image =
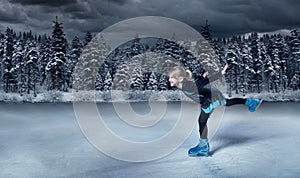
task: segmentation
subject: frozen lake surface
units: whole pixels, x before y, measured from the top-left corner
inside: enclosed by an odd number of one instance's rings
[[[260,109],[253,113],[248,112],[243,105],[227,107],[219,128],[211,141],[211,157],[188,157],[187,150],[196,144],[198,137],[198,127],[196,126],[186,141],[175,151],[167,156],[157,160],[147,162],[135,163],[121,161],[110,157],[97,150],[87,139],[82,132],[76,120],[72,104],[49,104],[45,103],[35,104],[0,104],[0,177],[18,177],[22,178],[37,177],[68,177],[72,178],[93,177],[223,177],[300,177],[300,155],[299,151],[300,145],[300,103],[285,102],[281,103],[270,103],[264,102]],[[168,122],[162,122],[162,127],[158,124],[155,132],[147,131],[140,135],[138,128],[128,128],[124,123],[115,121],[118,117],[114,112],[113,106],[108,103],[98,104],[99,110],[110,128],[128,139],[136,139],[136,141],[143,141],[162,136],[172,122],[172,118],[178,111],[180,103],[168,103],[166,118]],[[149,111],[148,103],[133,103],[132,105],[141,115]]]

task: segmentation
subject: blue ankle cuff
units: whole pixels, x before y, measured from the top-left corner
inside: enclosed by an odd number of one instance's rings
[[[199,146],[202,146],[207,145],[208,141],[208,139],[204,139],[200,138],[199,141]]]

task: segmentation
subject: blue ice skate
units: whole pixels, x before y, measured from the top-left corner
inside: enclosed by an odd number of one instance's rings
[[[252,112],[253,112],[258,109],[261,104],[263,101],[263,100],[256,99],[252,98],[247,98],[246,101],[245,105],[249,107],[249,111]]]
[[[188,155],[192,157],[201,156],[208,156],[209,154],[210,147],[207,139],[199,139],[199,141],[198,145],[197,145],[194,147],[190,149],[189,148]]]

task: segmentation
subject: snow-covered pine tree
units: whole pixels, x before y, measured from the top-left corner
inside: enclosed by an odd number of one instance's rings
[[[72,75],[72,89],[73,89],[77,92],[84,89],[83,80],[82,80],[84,75],[83,70],[84,68],[83,63],[79,62],[75,67]],[[79,59],[77,60],[82,61],[84,59],[85,55],[81,55]]]
[[[266,55],[264,66],[264,73],[265,79],[264,77],[263,84],[264,82],[263,86],[265,86],[267,92],[270,92],[272,88],[272,77],[275,73],[275,70],[273,66],[271,57],[268,55]]]
[[[239,69],[240,65],[239,61],[240,57],[238,49],[237,50],[238,46],[237,43],[234,41],[232,41],[230,46],[228,48],[225,56],[226,58],[227,63],[230,65],[230,70],[227,71],[226,77],[228,84],[228,93],[229,97],[231,97],[233,92],[235,92],[235,94],[238,94],[239,74]]]
[[[214,53],[213,49],[210,45],[209,41],[208,41],[204,39],[199,39],[196,43],[195,50],[197,57],[200,60],[201,64],[204,68],[204,69],[210,73],[214,73],[214,72],[219,70],[218,66],[219,60],[215,53]],[[199,67],[201,66],[196,66]]]
[[[143,46],[140,41],[139,35],[137,34],[134,39],[133,42],[132,46],[130,47],[131,51],[130,57],[141,54],[144,50],[145,52],[145,50]]]
[[[239,79],[240,83],[239,84],[239,90],[243,95],[244,96],[248,91],[249,85],[251,78],[249,78],[251,61],[252,61],[252,57],[250,51],[251,49],[246,41],[245,40],[242,44],[241,53],[241,58]]]
[[[84,46],[86,46],[92,39],[93,38],[91,32],[89,31],[87,31],[85,35],[84,42]]]
[[[225,50],[226,42],[225,38],[221,39],[223,38],[216,38],[218,39],[214,39],[212,42],[212,46],[215,52],[219,59],[221,66],[224,66],[226,62],[225,55]]]
[[[170,88],[168,80],[168,76],[167,76],[163,74],[161,74],[158,81],[158,90],[160,91],[164,90],[168,90],[169,86]]]
[[[51,41],[51,45],[52,57],[50,61],[48,63],[46,67],[48,82],[48,90],[56,90],[67,91],[67,69],[68,69],[66,65],[66,52],[67,48],[65,36],[63,29],[62,23],[59,23],[57,18],[56,16],[56,21],[53,21],[54,25],[53,24],[53,29]]]
[[[184,64],[188,59],[183,57],[182,54],[183,56],[183,48],[180,46],[179,45],[176,41],[165,41],[164,47],[163,54],[168,55],[170,55],[175,59],[179,61]]]
[[[41,78],[40,83],[41,86],[44,86],[44,88],[47,88],[47,86],[45,86],[45,82],[47,75],[46,67],[48,63],[51,59],[52,54],[51,47],[51,41],[50,37],[48,37],[45,33],[41,38],[40,48],[39,49],[39,59],[38,64]]]
[[[25,65],[25,60],[26,56],[24,46],[25,46],[23,40],[21,39],[19,39],[14,46],[14,50],[12,58],[13,70],[13,74],[16,78],[18,86],[18,91],[22,97],[23,94],[26,90],[26,82]]]
[[[154,90],[154,91],[158,90],[158,83],[157,76],[155,72],[151,72],[149,79],[146,85],[146,90]]]
[[[286,45],[285,40],[282,35],[278,34],[274,36],[274,39],[275,45],[278,50],[279,66],[278,73],[280,74],[279,77],[279,91],[285,91],[285,90],[287,87],[288,83],[288,79],[286,71],[287,69],[287,65],[288,55],[287,53],[289,52],[287,44]]]
[[[236,67],[235,72],[235,88],[236,86],[235,93],[237,94],[244,91],[240,88],[240,84],[241,86],[243,82],[241,74],[242,75],[243,75],[241,69],[242,71],[245,66],[241,64],[243,63],[241,56],[241,47],[242,45],[241,36],[235,36],[234,41],[235,52],[237,56],[237,58],[235,62],[238,63],[234,66]]]
[[[16,84],[13,74],[13,70],[12,57],[14,49],[13,44],[14,44],[13,39],[13,30],[9,28],[7,28],[5,36],[4,49],[4,53],[2,61],[2,77],[4,84],[3,85],[4,90],[6,93],[12,90],[12,86],[15,84]]]
[[[273,81],[275,77],[276,73],[276,69],[273,62],[274,56],[273,50],[274,46],[274,41],[269,35],[265,35],[264,40],[266,45],[267,55],[265,59],[264,66],[265,64],[264,69],[265,75],[267,78],[267,91],[269,92],[273,92]]]
[[[284,38],[283,43],[282,60],[280,65],[283,73],[283,77],[284,77],[282,80],[283,86],[285,91],[286,90],[288,89],[289,78],[288,75],[287,67],[288,69],[287,65],[288,67],[288,62],[290,54],[290,50],[287,40],[287,38]]]
[[[52,57],[51,61],[49,61],[46,67],[47,75],[48,86],[48,90],[57,90],[66,91],[67,84],[66,81],[66,74],[67,68],[65,62],[65,54],[62,52],[56,52],[54,56],[55,57]]]
[[[112,77],[109,71],[108,70],[104,80],[104,86],[103,87],[104,91],[109,91],[111,89],[112,81]]]
[[[175,63],[173,57],[169,55],[164,55],[161,59],[160,65],[159,65],[161,70],[159,70],[167,73],[169,71],[171,67],[175,66]]]
[[[96,36],[95,38],[97,41],[98,48],[99,54],[99,58],[101,59],[99,59],[102,64],[106,62],[105,61],[110,53],[111,53],[111,48],[107,43],[105,38],[101,35],[100,36]]]
[[[116,49],[111,52],[105,61],[105,66],[106,64],[105,68],[110,70],[113,75],[117,69],[117,65],[118,67],[121,61],[122,57],[124,57],[125,53],[123,49],[124,48],[118,47]],[[106,73],[105,74],[106,76]]]
[[[254,32],[250,35],[249,39],[251,51],[250,50],[252,57],[253,63],[251,72],[252,72],[251,90],[253,92],[261,92],[262,74],[262,61],[260,60],[258,46],[258,40],[259,42],[258,34],[255,32]]]
[[[118,90],[127,91],[129,88],[130,82],[129,73],[129,69],[126,63],[124,63],[120,65],[118,69],[116,74],[114,75],[113,86],[112,86],[114,90]]]
[[[276,93],[279,92],[280,87],[280,81],[281,75],[280,70],[280,66],[279,51],[275,42],[275,36],[272,36],[270,39],[269,50],[268,48],[269,52],[272,62],[272,65],[274,70],[271,80],[271,88],[272,92]]]
[[[89,87],[91,87],[92,86],[87,86],[86,87],[87,83],[91,83],[95,81],[88,81],[86,80],[87,76],[92,76],[94,75],[90,74],[91,70],[90,71],[89,61],[91,57],[92,49],[90,46],[92,44],[90,44],[83,48],[83,49],[82,53],[78,59],[78,63],[77,64],[74,68],[72,76],[73,80],[72,88],[76,90],[77,91],[81,90],[85,90]]]
[[[101,91],[103,90],[104,86],[104,81],[102,77],[101,73],[98,72],[96,77],[95,88],[96,90]]]
[[[210,42],[212,38],[212,36],[210,30],[210,25],[208,24],[208,20],[206,20],[206,22],[205,26],[200,26],[202,27],[201,34],[206,40]]]
[[[83,53],[80,57],[80,61],[82,61],[76,67],[76,71],[74,80],[76,81],[73,81],[81,86],[77,89],[82,90],[93,90],[94,88],[95,83],[96,75],[96,70],[93,70],[94,67],[96,67],[92,65],[95,64],[97,65],[97,61],[96,56],[97,56],[97,52],[94,46],[90,43],[84,48]],[[95,72],[95,75],[92,74],[94,74]]]
[[[82,45],[78,37],[76,36],[72,39],[71,49],[68,54],[68,64],[67,62],[68,70],[69,71],[67,77],[69,81],[69,88],[72,88],[73,79],[72,76],[74,69],[82,52]]]
[[[144,85],[143,76],[142,70],[140,65],[137,65],[134,69],[132,73],[130,85],[130,88],[134,90],[142,90],[144,89]]]
[[[264,38],[266,38],[266,36],[264,36],[260,38],[258,43],[259,55],[259,60],[261,60],[263,64],[262,69],[262,81],[261,88],[262,86],[262,91],[269,91],[270,89],[270,77],[273,72],[273,68],[271,59],[268,53],[267,52],[267,48],[266,44],[268,41],[268,40]]]
[[[289,75],[293,80],[290,81],[295,81],[295,77],[299,76],[300,70],[300,35],[298,29],[294,29],[292,30],[291,31],[290,48],[291,54],[288,65],[289,69]],[[300,89],[300,88],[299,84],[297,89]],[[292,82],[294,83],[296,82]],[[294,90],[294,87],[293,88]]]
[[[88,90],[94,90],[95,88],[96,77],[98,72],[99,72],[101,66],[100,65],[105,63],[105,60],[107,56],[110,51],[110,47],[106,44],[104,37],[100,35],[101,36],[97,36],[91,41],[89,43],[84,49],[80,58],[79,70],[76,69],[76,75],[80,75],[81,76],[77,76],[75,80],[80,80],[78,81],[74,81],[79,83],[81,87],[81,89]]]
[[[28,93],[29,95],[30,91],[34,91],[33,92],[35,98],[37,94],[37,86],[36,88],[38,81],[39,74],[38,59],[38,52],[36,48],[34,47],[32,47],[27,53],[26,58],[27,58],[25,62],[25,68],[27,83],[27,95]]]

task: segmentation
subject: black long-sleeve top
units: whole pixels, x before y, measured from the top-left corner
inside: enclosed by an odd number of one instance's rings
[[[182,84],[182,89],[183,93],[194,101],[200,103],[201,107],[204,112],[209,113],[215,108],[218,106],[227,104],[224,96],[218,89],[205,86],[209,83],[219,79],[223,76],[220,72],[208,77],[210,78],[200,76],[200,77],[195,78],[195,81],[184,79],[184,80]]]

